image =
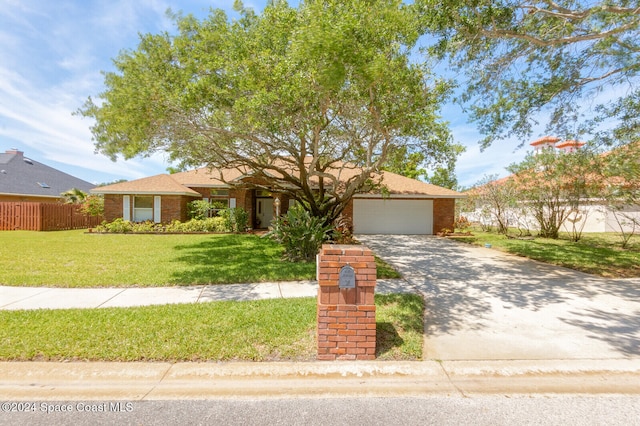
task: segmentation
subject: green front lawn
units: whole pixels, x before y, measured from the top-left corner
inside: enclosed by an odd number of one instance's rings
[[[124,308],[17,311],[0,311],[0,360],[89,360],[120,361],[215,361],[242,360],[263,361],[316,359],[316,298],[311,298],[250,301],[246,302],[214,302],[199,304],[170,305]],[[417,295],[376,295],[377,317],[377,354],[380,359],[418,359],[422,358],[423,314],[423,300]]]
[[[283,247],[269,239],[247,234],[136,235],[126,234],[89,234],[82,230],[49,232],[13,231],[0,232],[0,285],[29,286],[95,287],[160,286],[285,281],[315,279],[316,273],[315,263],[292,263],[282,259]],[[380,260],[378,278],[398,278],[399,274]]]
[[[570,241],[567,235],[561,235],[560,239],[535,238],[530,240],[510,239],[503,235],[473,230],[473,236],[467,237],[449,237],[457,240],[483,246],[487,243],[491,244],[493,248],[521,256],[609,278],[619,278],[640,277],[640,236],[634,236],[630,242],[629,247],[624,250],[620,248],[620,238],[614,234],[608,233],[595,233],[583,234],[583,238],[577,242]]]
[[[311,279],[315,278],[315,265],[311,263],[293,263],[281,260],[283,249],[271,240],[253,235],[226,234],[172,235],[88,234],[81,230],[48,232],[12,231],[0,232],[0,283],[10,285],[33,286],[47,285],[67,287],[100,287],[153,286],[236,283]]]

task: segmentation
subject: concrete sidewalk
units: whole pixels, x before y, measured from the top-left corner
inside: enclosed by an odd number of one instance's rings
[[[44,287],[22,287],[0,286],[0,309],[6,310],[37,309],[100,308],[113,307],[126,307],[167,304],[190,303],[200,303],[214,301],[242,301],[264,299],[306,297],[316,297],[318,286],[316,281],[297,281],[293,282],[276,282],[197,286],[110,288],[66,288]],[[382,294],[414,291],[402,280],[378,280],[377,292]]]
[[[14,310],[23,309],[53,309],[125,307],[166,304],[191,303],[199,303],[211,301],[244,300],[253,300],[258,299],[313,296],[317,294],[317,284],[311,281],[294,282],[193,286],[109,288],[64,288],[42,287],[0,287],[0,309]]]

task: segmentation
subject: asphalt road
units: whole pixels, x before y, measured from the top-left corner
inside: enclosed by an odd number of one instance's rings
[[[0,413],[0,425],[97,425],[108,424],[131,425],[290,425],[387,425],[535,425],[640,425],[640,398],[628,396],[584,396],[568,395],[548,397],[544,396],[517,396],[501,395],[475,398],[450,397],[402,398],[298,399],[178,401],[142,401],[117,404],[113,402],[89,401],[51,401],[34,403],[36,411]],[[64,408],[69,412],[45,412]],[[97,412],[87,411],[95,408],[107,410]]]

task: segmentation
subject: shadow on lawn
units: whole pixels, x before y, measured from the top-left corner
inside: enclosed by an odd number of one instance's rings
[[[376,357],[380,357],[396,348],[403,345],[404,341],[397,331],[393,324],[388,322],[376,322]]]
[[[376,301],[378,321],[376,323],[376,356],[385,358],[385,354],[394,359],[410,356],[419,358],[422,349],[423,321],[424,304],[421,296],[413,294],[377,294],[375,297]],[[412,347],[417,349],[420,353],[412,353]],[[404,344],[408,346],[403,349]]]
[[[282,249],[278,244],[270,240],[252,235],[236,234],[216,235],[205,241],[193,244],[176,246],[175,249],[183,253],[175,261],[187,266],[174,273],[171,282],[178,285],[245,283],[272,281],[283,281],[303,279],[312,279],[315,275],[315,264],[305,263],[293,263],[282,260]]]
[[[535,240],[531,241],[507,241],[506,247],[510,253],[545,262],[552,258],[555,264],[567,267],[573,267],[577,258],[581,259],[580,269],[587,273],[599,275],[606,277],[615,276],[623,278],[630,277],[637,277],[640,272],[640,267],[637,263],[637,255],[633,251],[607,247],[597,247],[580,243],[551,244],[547,241],[541,242]]]

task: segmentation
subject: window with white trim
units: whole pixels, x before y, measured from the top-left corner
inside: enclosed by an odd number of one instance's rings
[[[134,196],[133,217],[133,221],[136,222],[153,221],[154,201],[154,196]]]
[[[209,217],[215,217],[219,215],[220,211],[229,208],[229,189],[211,189],[210,194],[210,198],[208,200],[211,206],[209,213]]]

